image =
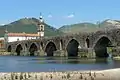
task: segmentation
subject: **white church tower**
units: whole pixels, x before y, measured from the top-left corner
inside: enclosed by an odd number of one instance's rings
[[[43,17],[40,12],[39,22],[37,32],[39,36],[39,38],[45,37],[44,36],[44,22]]]
[[[4,37],[4,47],[7,47],[8,39],[8,31],[6,26]]]

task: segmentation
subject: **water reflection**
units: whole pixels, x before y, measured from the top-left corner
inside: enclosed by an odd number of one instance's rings
[[[55,64],[53,63],[58,64],[98,64],[96,63],[106,64],[111,63],[108,61],[112,59],[104,58],[95,58],[91,59],[87,58],[73,57],[41,57],[35,60],[41,61],[41,60],[45,63],[50,63]]]
[[[78,57],[69,57],[66,59],[66,63],[74,64],[78,64],[80,60],[79,59]]]
[[[68,63],[73,64],[79,64],[80,59],[77,57],[46,57],[44,61],[46,62],[44,63],[50,63],[63,64],[70,64]]]
[[[95,63],[105,63],[105,64],[109,63],[108,58],[95,58],[96,62],[95,60]]]
[[[95,70],[102,69],[119,68],[120,66],[120,61],[118,60],[114,60],[110,58],[103,58],[89,59],[85,58],[73,57],[32,57],[16,56],[0,56],[0,71],[13,72],[15,71],[20,72],[18,71],[26,72],[26,71],[28,72],[33,71],[31,72],[38,71],[48,71],[52,69],[56,69],[57,71],[70,70],[93,70],[91,69]]]

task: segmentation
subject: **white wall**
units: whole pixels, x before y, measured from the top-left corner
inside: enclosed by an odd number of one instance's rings
[[[44,32],[40,32],[41,36],[43,37],[44,36]]]
[[[18,41],[19,38],[19,41],[25,40],[36,39],[36,37],[8,37],[8,42],[11,42]]]
[[[4,37],[1,37],[0,40],[4,40]]]

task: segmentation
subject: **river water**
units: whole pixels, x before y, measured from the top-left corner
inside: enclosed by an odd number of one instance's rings
[[[72,70],[70,71],[75,70],[101,70],[115,68],[119,68],[120,66],[120,61],[118,60],[112,60],[111,58],[103,59],[86,59],[76,58],[54,57],[32,57],[16,56],[0,56],[0,72],[36,72],[40,71],[38,72],[55,71],[65,71]]]

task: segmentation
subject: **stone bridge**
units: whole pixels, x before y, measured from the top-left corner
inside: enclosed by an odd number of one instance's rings
[[[89,33],[82,33],[72,34],[60,36],[45,38],[38,39],[34,40],[20,41],[12,42],[7,44],[6,49],[9,52],[11,52],[11,54],[17,55],[21,55],[38,56],[82,56],[79,54],[83,54],[83,52],[85,52],[84,55],[87,51],[88,55],[91,54],[93,55],[91,56],[100,57],[108,57],[107,47],[118,48],[119,48],[120,44],[120,29],[112,29],[108,30],[103,30],[95,32]]]

